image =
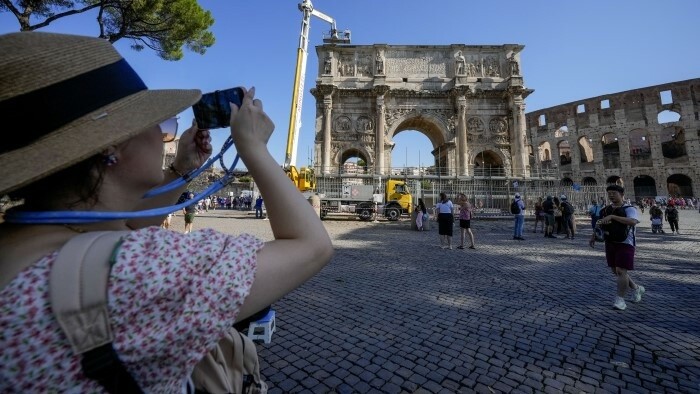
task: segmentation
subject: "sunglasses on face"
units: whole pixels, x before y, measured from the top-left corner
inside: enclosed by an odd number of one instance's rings
[[[170,142],[174,141],[177,137],[178,127],[178,120],[177,116],[172,118],[168,119],[159,124],[162,134],[162,138],[163,142]]]

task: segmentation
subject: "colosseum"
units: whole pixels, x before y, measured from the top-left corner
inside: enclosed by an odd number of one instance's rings
[[[626,196],[633,200],[646,197],[665,196],[678,196],[689,197],[700,196],[700,79],[691,79],[589,98],[531,112],[526,114],[529,142],[531,146],[530,164],[533,170],[555,170],[562,184],[597,185],[616,183],[625,185],[627,191]]]

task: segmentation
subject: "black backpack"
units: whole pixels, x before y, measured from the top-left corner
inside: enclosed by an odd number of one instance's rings
[[[521,213],[521,209],[519,205],[517,200],[513,200],[511,204],[510,209],[511,214],[519,214]]]
[[[623,243],[626,240],[633,226],[628,226],[613,220],[608,224],[602,226],[605,242]],[[605,217],[609,215],[614,215],[623,217],[627,217],[626,212],[626,208],[631,207],[631,205],[623,205],[622,207],[614,208],[610,205],[601,210],[601,217]]]
[[[678,212],[676,208],[675,207],[673,208],[667,208],[666,213],[667,219],[670,220],[677,220],[678,218]]]
[[[575,211],[575,207],[574,209],[573,205],[568,202],[564,202],[560,205],[562,205],[563,214],[568,215],[572,215]]]

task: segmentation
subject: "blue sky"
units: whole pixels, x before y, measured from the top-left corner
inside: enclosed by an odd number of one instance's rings
[[[458,0],[429,1],[419,0],[317,0],[312,3],[316,9],[336,19],[339,28],[352,30],[352,44],[367,45],[378,43],[401,45],[494,44],[516,43],[526,45],[521,57],[521,69],[527,87],[536,91],[526,99],[527,112],[589,97],[663,83],[700,77],[700,52],[697,48],[700,0],[596,0],[578,1],[556,0],[503,0],[499,2]],[[269,146],[274,157],[283,163],[301,18],[296,0],[201,0],[199,4],[212,12],[215,22],[213,29],[217,42],[204,56],[187,52],[183,61],[166,62],[147,50],[136,52],[129,48],[129,42],[122,40],[115,45],[151,88],[196,88],[206,92],[240,85],[257,87],[257,93],[277,127]],[[315,85],[317,63],[314,46],[322,44],[322,35],[330,26],[319,18],[311,21],[309,56],[297,165],[306,165],[313,149],[315,99],[307,92]],[[426,137],[415,131],[398,133],[392,160],[395,166],[417,165],[419,154],[423,165],[432,165],[428,158],[431,147]],[[97,35],[97,26],[91,13],[59,20],[41,30],[90,35]],[[0,15],[0,33],[19,30],[18,24],[13,16],[6,12]],[[189,125],[192,117],[191,110],[181,114],[181,127]],[[215,132],[215,143],[220,145],[226,132],[222,129]]]

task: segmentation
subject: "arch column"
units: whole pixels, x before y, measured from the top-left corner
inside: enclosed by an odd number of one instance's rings
[[[322,174],[330,174],[331,146],[332,113],[332,104],[333,102],[331,93],[325,93],[323,101],[323,135],[322,158]]]
[[[522,93],[522,89],[511,89],[510,100],[510,104],[512,115],[512,121],[513,127],[511,133],[511,167],[512,175],[518,177],[525,177],[529,175],[527,168],[527,152],[525,148],[526,141],[525,136],[526,125],[527,125],[524,111],[525,105]]]
[[[467,139],[466,114],[466,98],[464,95],[460,95],[457,99],[458,114],[457,129],[457,150],[458,158],[457,162],[459,170],[458,169],[458,174],[462,176],[468,176]]]
[[[380,175],[384,175],[384,164],[385,148],[384,143],[385,121],[385,95],[389,90],[389,86],[378,86],[373,89],[376,95],[376,119],[375,123],[377,126],[375,132],[375,174]]]

